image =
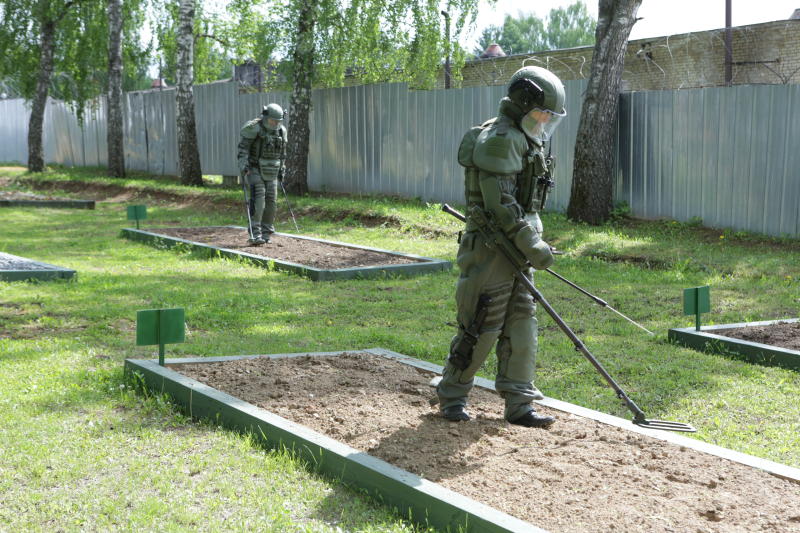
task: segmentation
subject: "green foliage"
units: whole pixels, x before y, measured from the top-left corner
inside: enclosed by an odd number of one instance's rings
[[[405,81],[418,88],[432,87],[448,49],[452,48],[476,13],[477,0],[458,0],[448,3],[448,10],[452,19],[449,45],[444,33],[444,23],[438,2],[418,2],[414,0],[326,0],[316,5],[315,12],[313,86],[329,87],[342,85],[346,75],[352,74],[365,83]],[[298,45],[300,36],[297,31],[297,22],[303,2],[299,0],[291,0],[281,3],[254,2],[250,8],[259,23],[244,26],[246,33],[257,37],[257,44],[249,49],[243,48],[239,51],[239,57],[248,52],[262,65],[275,54],[289,58]],[[293,65],[287,60],[276,65],[280,76],[273,78],[273,83],[286,83],[293,79]],[[453,72],[457,73],[465,57],[456,51],[452,56]],[[247,20],[246,0],[242,0],[236,20]],[[260,11],[269,11],[270,18],[257,16]]]
[[[79,2],[60,0],[5,0],[0,6],[0,65],[0,78],[20,96],[29,100],[33,97],[39,72],[41,30],[44,24],[55,23],[55,42],[54,65],[50,87],[50,96],[72,103],[81,115],[87,102],[106,91],[108,60],[108,22],[105,9],[106,3],[98,0]],[[149,51],[139,43],[138,36],[144,17],[144,0],[135,0],[123,3],[123,52],[126,76],[125,85],[130,87],[144,68]]]
[[[484,29],[474,53],[479,56],[491,44],[498,43],[507,55],[567,48],[593,44],[596,22],[589,14],[583,0],[576,0],[575,3],[563,8],[553,8],[545,21],[533,14],[524,15],[520,13],[518,17],[506,16],[502,26],[490,26]]]

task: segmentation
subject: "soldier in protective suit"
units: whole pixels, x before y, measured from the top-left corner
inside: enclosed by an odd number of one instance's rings
[[[262,116],[246,123],[241,130],[241,139],[238,146],[238,162],[241,180],[249,187],[249,205],[251,226],[249,243],[253,245],[261,245],[270,242],[270,236],[274,231],[274,221],[276,209],[277,181],[282,181],[285,169],[287,130],[282,123],[284,116],[283,110],[278,104],[272,103],[263,107]]]
[[[535,317],[535,303],[530,293],[515,280],[513,268],[502,254],[489,247],[477,230],[476,221],[468,217],[464,233],[460,238],[457,262],[461,272],[456,289],[458,331],[451,343],[450,354],[437,390],[443,417],[452,421],[468,421],[470,417],[465,408],[475,375],[495,344],[498,363],[495,384],[497,392],[505,399],[504,418],[511,423],[528,427],[547,427],[555,421],[553,417],[537,414],[531,402],[544,397],[533,385],[537,344],[537,321]],[[507,94],[500,102],[498,117],[466,133],[459,149],[459,162],[465,167],[466,207],[478,206],[505,234],[536,269],[545,269],[553,263],[553,257],[549,246],[542,238],[543,229],[539,214],[549,181],[541,178],[548,170],[543,148],[562,117],[566,116],[564,87],[559,78],[549,71],[539,67],[524,67],[516,72],[509,82]]]

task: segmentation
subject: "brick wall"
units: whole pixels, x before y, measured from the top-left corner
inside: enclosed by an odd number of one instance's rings
[[[623,90],[651,90],[707,87],[724,85],[725,29],[630,41],[626,53],[623,80]],[[732,84],[769,84],[800,83],[800,20],[784,20],[732,28],[733,55]],[[464,87],[505,84],[513,72],[522,66],[535,65],[547,67],[564,80],[586,78],[590,75],[593,46],[575,48],[470,61],[464,65],[461,82],[454,80],[453,85]],[[444,73],[440,73],[437,88],[444,88]]]

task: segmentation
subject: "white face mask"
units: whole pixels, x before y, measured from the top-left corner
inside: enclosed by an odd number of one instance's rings
[[[521,128],[528,137],[537,142],[543,143],[549,140],[563,117],[567,115],[565,109],[560,115],[548,110],[535,107],[527,114],[523,118],[520,123]]]

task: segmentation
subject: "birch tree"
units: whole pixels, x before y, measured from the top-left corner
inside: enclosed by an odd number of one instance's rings
[[[194,35],[193,29],[195,9],[195,0],[180,0],[179,7],[179,19],[176,38],[177,52],[176,93],[177,115],[176,119],[178,148],[178,164],[181,181],[185,185],[203,186],[203,182],[197,138],[193,92],[193,69]]]
[[[123,126],[122,105],[122,16],[122,0],[108,0],[107,12],[108,16],[108,88],[107,92],[108,112],[107,135],[108,165],[110,175],[117,177],[125,177]]]
[[[107,90],[108,72],[108,20],[105,2],[100,0],[3,0],[0,5],[0,77],[14,92],[30,102],[31,111],[28,134],[28,169],[37,172],[44,170],[43,125],[46,104],[49,97],[62,100],[71,105],[81,124],[84,110],[89,103]],[[139,72],[146,60],[147,52],[137,39],[129,39],[122,43],[123,56],[132,66],[131,72]],[[141,25],[143,0],[127,0],[123,6],[123,25],[126,31]]]
[[[465,57],[460,46],[453,47],[446,41],[439,2],[419,2],[415,0],[324,0],[317,2],[306,0],[289,0],[282,13],[283,26],[292,30],[283,35],[291,60],[288,64],[287,78],[291,81],[292,94],[289,112],[286,186],[289,191],[302,194],[308,191],[307,175],[312,87],[341,86],[348,71],[365,83],[405,81],[415,88],[430,88],[434,86],[447,48],[456,49],[453,59],[453,75],[457,76]],[[474,20],[477,10],[477,0],[451,0],[445,6],[451,19],[455,22],[451,40],[456,44],[465,25]]]
[[[575,148],[572,186],[567,215],[571,220],[599,224],[609,218],[613,207],[613,180],[614,130],[618,107],[618,98],[623,69],[624,57],[630,32],[637,19],[636,14],[642,0],[600,0],[593,61],[582,107]]]

